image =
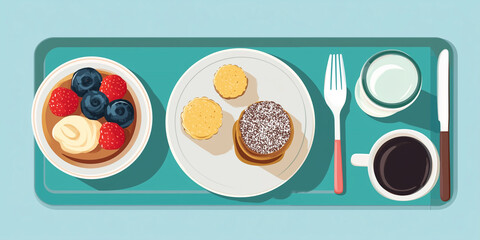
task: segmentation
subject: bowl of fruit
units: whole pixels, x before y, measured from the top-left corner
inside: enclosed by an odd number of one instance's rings
[[[68,174],[82,179],[96,179],[108,177],[118,173],[130,166],[138,157],[145,147],[150,136],[152,125],[152,110],[150,100],[146,91],[139,79],[128,69],[122,65],[112,60],[99,57],[82,57],[64,63],[51,72],[44,80],[37,90],[32,107],[32,123],[34,135],[38,145],[43,154],[55,167]]]

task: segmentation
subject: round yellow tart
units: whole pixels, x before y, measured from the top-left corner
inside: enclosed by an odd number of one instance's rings
[[[222,120],[223,116],[221,107],[214,101],[205,97],[197,98],[192,100],[185,106],[181,115],[182,125],[186,133],[190,135],[192,138],[201,140],[210,138],[217,133],[222,124]]]
[[[231,99],[236,98],[244,94],[246,90],[248,84],[248,80],[243,70],[239,66],[228,64],[230,65],[225,65],[220,68],[216,73],[214,77],[214,86],[216,90],[220,95],[223,98],[227,99]]]

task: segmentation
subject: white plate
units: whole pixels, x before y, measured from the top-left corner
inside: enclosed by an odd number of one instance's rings
[[[170,97],[166,113],[166,132],[171,151],[177,162],[182,169],[191,179],[204,188],[217,194],[232,197],[249,197],[259,195],[275,189],[290,179],[298,170],[305,160],[311,147],[314,135],[315,125],[314,108],[308,92],[302,81],[294,71],[284,63],[275,57],[260,51],[249,49],[230,49],[217,52],[207,56],[197,62],[188,69],[178,81]],[[272,100],[282,105],[285,110],[291,115],[294,123],[294,137],[291,145],[280,162],[267,166],[256,166],[245,164],[237,158],[233,148],[232,130],[233,124],[238,118],[242,110],[252,103],[265,100]],[[208,140],[195,140],[188,136],[183,129],[180,116],[184,106],[193,98],[206,96],[219,104],[223,110],[223,123],[218,133]],[[234,64],[240,66],[246,73],[249,81],[247,89],[244,95],[236,99],[228,100],[222,99],[213,87],[213,77],[218,68],[226,64]]]
[[[88,179],[97,179],[111,176],[120,172],[132,164],[138,157],[143,150],[150,136],[152,125],[152,110],[150,100],[145,89],[139,80],[132,72],[122,65],[109,59],[98,57],[82,57],[67,62],[61,65],[51,72],[44,80],[38,89],[33,102],[32,111],[32,125],[35,138],[40,149],[44,155],[55,167],[68,174],[79,178]],[[133,91],[133,95],[137,97],[140,108],[136,110],[140,117],[140,123],[136,122],[138,127],[134,130],[138,132],[138,136],[129,151],[122,157],[113,163],[106,166],[95,168],[84,168],[73,165],[63,160],[53,152],[44,135],[42,127],[42,113],[43,107],[49,93],[58,82],[65,77],[84,67],[89,67],[110,72],[120,76],[126,81],[129,90]]]

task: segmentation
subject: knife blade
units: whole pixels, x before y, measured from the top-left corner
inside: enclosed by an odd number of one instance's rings
[[[439,54],[437,66],[437,97],[438,119],[440,123],[440,196],[443,201],[448,201],[450,198],[450,155],[449,132],[449,73],[450,75],[449,67],[449,51],[445,49]]]

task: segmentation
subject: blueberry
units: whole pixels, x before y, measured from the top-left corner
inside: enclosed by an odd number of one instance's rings
[[[79,97],[83,97],[89,90],[99,90],[101,84],[102,78],[101,74],[99,72],[92,68],[86,67],[88,68],[83,68],[75,72],[73,76],[71,84],[71,88]]]
[[[89,90],[83,97],[81,103],[81,108],[82,112],[85,116],[86,117],[93,120],[97,120],[105,115],[106,110],[109,102],[107,97],[104,93],[94,90]]]
[[[133,122],[134,118],[134,110],[132,104],[126,100],[122,99],[118,99],[109,103],[107,107],[105,117],[108,122],[112,122],[116,123],[122,127],[122,128],[126,128],[127,127]]]

